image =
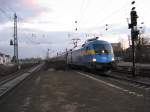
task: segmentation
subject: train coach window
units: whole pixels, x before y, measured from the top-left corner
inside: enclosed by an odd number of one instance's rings
[[[93,45],[95,52],[95,53],[100,54],[108,54],[112,53],[112,49],[110,45],[108,44],[95,44]]]

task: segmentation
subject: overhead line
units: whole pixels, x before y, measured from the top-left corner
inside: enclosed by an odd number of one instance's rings
[[[114,11],[109,15],[104,18],[100,21],[102,24],[102,21],[105,25],[104,21],[108,20],[109,19],[113,16],[115,15],[127,6],[130,2],[129,1],[127,2],[122,6],[116,10]],[[100,27],[102,25],[101,23]],[[132,0],[130,0],[130,1],[131,1]]]
[[[2,12],[4,16],[10,20],[11,18],[12,17],[8,15],[4,10],[0,8],[0,12]]]
[[[77,20],[80,25],[82,21],[83,21],[85,13],[87,9],[89,2],[88,4],[89,0],[82,0],[81,6],[78,14]]]

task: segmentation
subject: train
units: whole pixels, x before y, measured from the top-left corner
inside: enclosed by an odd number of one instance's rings
[[[99,40],[98,37],[94,37],[96,38],[89,39],[83,44],[81,48],[76,49],[72,49],[68,51],[62,55],[58,56],[57,59],[58,60],[62,60],[66,61],[66,64],[70,67],[82,68],[87,69],[93,71],[97,70],[102,72],[106,72],[111,71],[111,70],[115,64],[113,49],[110,43],[106,41],[102,40]]]

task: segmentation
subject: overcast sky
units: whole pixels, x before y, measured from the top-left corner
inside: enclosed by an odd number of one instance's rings
[[[8,45],[11,38],[13,40],[13,13],[16,12],[18,16],[18,27],[19,49],[19,57],[23,58],[30,57],[45,57],[47,49],[49,48],[51,52],[56,54],[56,51],[63,51],[67,48],[71,48],[73,46],[71,40],[73,38],[81,38],[80,44],[84,42],[87,39],[86,34],[90,34],[101,35],[101,38],[110,42],[118,42],[118,40],[123,39],[127,42],[127,38],[130,33],[130,30],[128,30],[127,22],[127,18],[130,18],[129,14],[132,7],[131,4],[131,0],[0,0],[0,52],[8,54],[13,55],[13,47]],[[143,22],[145,23],[146,33],[149,34],[150,32],[149,28],[150,24],[149,8],[150,2],[149,0],[135,0],[136,2],[135,6],[139,17],[138,20],[138,24],[140,27],[140,23]],[[108,24],[108,31],[105,30],[105,25]],[[77,26],[78,30],[76,32],[75,29]],[[77,23],[74,22],[77,21]]]

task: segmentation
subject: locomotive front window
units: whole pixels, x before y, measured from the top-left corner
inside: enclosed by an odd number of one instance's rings
[[[108,44],[94,44],[93,46],[96,54],[111,54],[112,53],[112,49],[110,45]]]

